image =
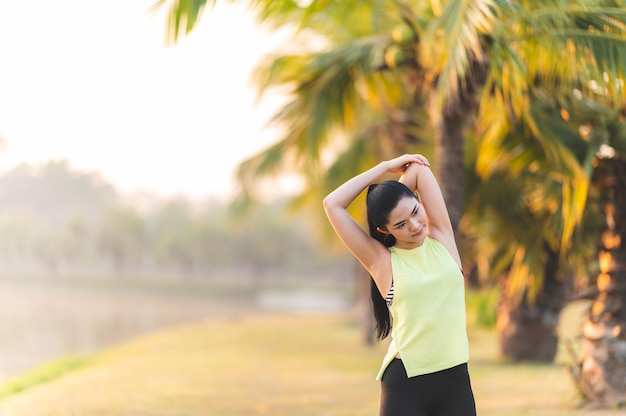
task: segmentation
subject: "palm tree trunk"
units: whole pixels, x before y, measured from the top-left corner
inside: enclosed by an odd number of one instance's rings
[[[497,328],[499,336],[501,354],[508,359],[520,361],[552,362],[556,356],[558,341],[557,329],[560,313],[566,302],[567,294],[567,283],[557,278],[559,262],[559,254],[546,247],[547,258],[546,262],[543,289],[534,302],[529,302],[526,295],[518,305],[502,294],[501,301],[498,310]]]
[[[584,396],[596,406],[614,408],[626,404],[626,158],[618,154],[614,157],[598,159],[594,172],[593,186],[604,209],[606,220],[605,228],[601,235],[599,245],[599,258],[600,274],[596,277],[597,295],[590,309],[589,316],[583,327],[580,362],[570,368],[576,382]]]
[[[430,117],[434,130],[434,145],[435,169],[443,196],[447,206],[450,218],[458,245],[459,241],[458,227],[463,210],[465,184],[464,161],[464,144],[465,140],[464,131],[473,117],[474,107],[469,96],[468,99],[459,99],[458,103],[453,109],[450,105],[440,113],[435,109],[431,108]]]

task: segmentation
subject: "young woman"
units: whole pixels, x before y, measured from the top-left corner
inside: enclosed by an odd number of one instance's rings
[[[349,180],[324,198],[324,209],[336,233],[350,251],[372,276],[372,298],[377,326],[377,337],[382,340],[391,332],[392,338],[377,377],[381,382],[380,416],[476,416],[475,404],[468,371],[469,349],[466,328],[464,285],[461,263],[447,209],[439,187],[425,157],[415,154],[408,154],[381,163]],[[366,202],[369,227],[369,235],[348,215],[347,206],[368,187]],[[386,173],[403,174],[399,179],[372,184]]]

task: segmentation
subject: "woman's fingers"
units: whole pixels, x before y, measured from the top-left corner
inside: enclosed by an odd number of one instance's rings
[[[414,154],[416,155],[412,155],[416,158],[416,163],[427,166],[430,166],[429,162],[427,158],[420,154]]]
[[[427,166],[431,165],[430,164],[427,158],[421,155],[420,155],[422,162]]]

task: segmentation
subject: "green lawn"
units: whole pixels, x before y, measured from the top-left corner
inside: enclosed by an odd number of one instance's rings
[[[384,344],[368,347],[361,344],[359,330],[350,315],[315,316],[311,315],[245,315],[240,317],[195,323],[152,334],[92,357],[81,367],[58,373],[56,378],[0,400],[0,415],[36,416],[83,415],[93,416],[192,415],[249,416],[253,415],[318,416],[372,416],[377,414],[379,386],[374,378],[385,348]],[[507,364],[498,359],[494,333],[476,330],[470,333],[472,356],[470,371],[480,416],[603,416],[624,414],[624,411],[586,411],[575,408],[577,398],[570,380],[560,365]]]

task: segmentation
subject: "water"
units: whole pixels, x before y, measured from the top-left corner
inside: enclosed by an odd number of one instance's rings
[[[2,278],[0,282],[0,382],[56,358],[79,355],[89,355],[105,348],[126,342],[143,334],[184,323],[261,311],[306,313],[331,312],[349,309],[351,303],[349,297],[334,291],[296,289],[279,291],[269,288],[255,287],[251,284],[225,289],[206,283],[160,282],[130,281],[122,279],[90,280],[33,279],[29,278],[13,279]]]
[[[90,354],[107,347],[122,343],[142,334],[183,323],[200,320],[226,313],[219,300],[211,297],[196,288],[185,288],[179,285],[162,286],[130,284],[126,282],[68,282],[51,279],[46,280],[0,280],[0,382],[11,376],[28,370],[47,361],[64,356]]]
[[[256,303],[261,309],[274,311],[304,313],[335,312],[344,311],[350,308],[351,304],[350,300],[344,293],[325,291],[301,289],[287,291],[273,290],[270,289],[259,292],[256,298]]]

